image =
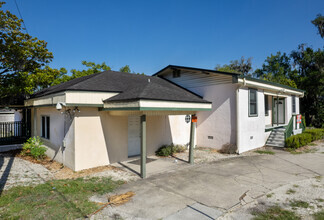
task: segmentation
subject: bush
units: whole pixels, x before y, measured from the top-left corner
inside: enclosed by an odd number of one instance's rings
[[[23,149],[21,153],[23,155],[25,155],[33,157],[33,158],[39,160],[37,159],[42,159],[45,157],[45,153],[47,149],[47,148],[42,146],[43,144],[39,137],[32,137],[28,139],[26,143],[23,144]]]
[[[312,141],[322,139],[324,138],[324,129],[308,129],[303,133],[307,133],[311,135],[312,137]]]
[[[304,133],[295,135],[290,137],[286,139],[285,144],[286,147],[296,149],[306,145],[313,141],[317,140],[322,139],[324,138],[324,129],[307,129]]]
[[[163,157],[171,156],[175,153],[177,153],[184,152],[186,149],[186,147],[181,145],[177,145],[171,144],[169,145],[164,145],[159,148],[155,153],[157,156],[165,156]]]

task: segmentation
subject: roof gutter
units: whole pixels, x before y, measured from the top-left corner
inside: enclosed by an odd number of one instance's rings
[[[263,89],[272,91],[281,94],[279,93],[286,94],[284,93],[289,94],[296,95],[300,97],[304,97],[304,92],[301,92],[290,89],[284,88],[278,86],[266,84],[260,82],[256,82],[251,80],[249,80],[244,77],[245,78],[239,78],[236,80],[235,81],[241,85],[250,87]]]

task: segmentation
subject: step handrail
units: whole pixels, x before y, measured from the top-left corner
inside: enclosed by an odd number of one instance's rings
[[[293,115],[290,120],[288,124],[285,129],[284,134],[284,136],[285,140],[291,136],[293,132],[293,125],[294,117],[295,117],[297,116]]]

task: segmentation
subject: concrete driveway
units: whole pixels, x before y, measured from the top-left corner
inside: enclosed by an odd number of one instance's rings
[[[324,154],[320,151],[313,153],[295,155],[279,150],[274,150],[276,155],[262,155],[233,158],[221,161],[198,165],[189,166],[182,169],[149,177],[148,179],[141,180],[123,185],[116,193],[118,194],[132,191],[136,194],[131,201],[123,205],[115,207],[108,207],[93,218],[101,218],[109,216],[120,216],[125,219],[215,219],[233,208],[249,203],[270,191],[284,185],[292,182],[316,177],[324,175]]]

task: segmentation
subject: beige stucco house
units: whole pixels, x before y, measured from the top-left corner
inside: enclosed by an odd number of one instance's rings
[[[274,145],[282,144],[281,130],[287,136],[300,132],[301,128],[296,118],[299,113],[299,98],[303,97],[304,91],[252,78],[242,77],[238,74],[204,69],[175,66],[170,65],[158,72],[152,76],[147,76],[111,71],[107,71],[75,79],[65,83],[42,90],[25,101],[25,106],[32,110],[32,135],[43,137],[43,141],[48,148],[47,154],[51,157],[76,171],[126,160],[138,155],[145,161],[146,155],[152,155],[161,145],[173,143],[194,146],[212,147],[219,149],[231,144],[240,153],[263,146],[267,143]],[[196,115],[198,119],[197,123],[193,122],[189,123],[185,121],[185,115]],[[286,128],[292,126],[292,130],[287,133]]]

